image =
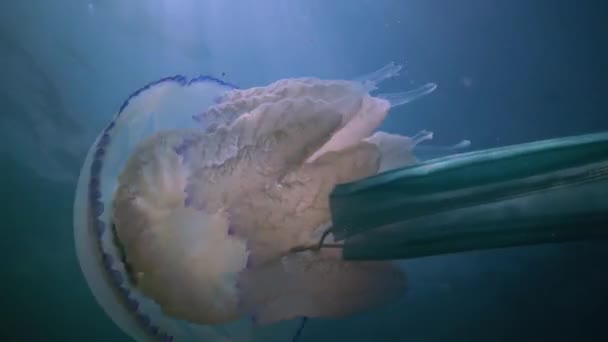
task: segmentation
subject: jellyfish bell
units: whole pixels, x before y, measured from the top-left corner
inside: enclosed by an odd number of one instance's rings
[[[435,90],[433,83],[398,94],[371,95],[381,81],[397,75],[400,67],[391,63],[378,71],[355,80],[324,80],[316,78],[283,79],[264,87],[241,89],[215,78],[201,77],[189,80],[180,76],[163,79],[133,93],[90,148],[81,172],[74,207],[74,224],[77,253],[84,276],[99,304],[121,329],[138,341],[252,341],[260,338],[260,324],[271,324],[272,339],[283,341],[294,333],[293,325],[282,324],[298,317],[343,317],[378,306],[402,294],[405,283],[403,271],[389,261],[349,262],[330,250],[293,253],[294,248],[316,242],[331,222],[328,197],[335,185],[373,176],[379,172],[415,162],[412,151],[417,144],[432,137],[428,131],[411,138],[376,131],[392,107],[399,106]]]

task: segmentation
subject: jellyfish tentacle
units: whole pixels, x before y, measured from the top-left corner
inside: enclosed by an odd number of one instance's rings
[[[412,143],[415,147],[425,141],[432,140],[434,135],[432,131],[422,130],[417,133],[413,136],[411,138]]]
[[[471,144],[469,140],[463,140],[457,144],[449,146],[421,146],[422,143],[433,139],[433,132],[425,130],[423,130],[410,137],[396,134],[392,134],[380,131],[365,139],[365,141],[375,144],[379,148],[381,156],[381,164],[379,172],[381,172],[414,164],[418,161],[417,157],[422,156],[423,160],[429,157],[435,157],[453,153],[454,151],[468,148]]]
[[[394,62],[390,62],[381,68],[375,71],[365,75],[357,77],[354,80],[362,84],[367,92],[373,92],[382,81],[398,76],[401,69],[402,69],[402,65],[395,64]]]
[[[418,147],[418,149],[431,152],[452,152],[452,151],[465,149],[471,146],[471,141],[466,139],[463,140],[453,145],[443,146],[439,145],[425,146]]]
[[[365,139],[365,141],[369,142],[377,146],[381,155],[381,161],[379,169],[379,172],[383,172],[389,170],[413,164],[416,162],[416,158],[413,152],[415,146],[419,143],[432,137],[432,133],[423,131],[411,138],[406,136],[396,134],[392,134],[380,131]]]
[[[428,146],[420,146],[416,147],[416,154],[423,160],[445,157],[460,151],[468,149],[471,145],[470,140],[463,140],[458,143],[453,145],[445,146],[438,146],[434,145]]]
[[[416,89],[407,91],[395,93],[386,93],[375,95],[379,98],[389,101],[391,108],[397,107],[406,104],[422,97],[434,91],[438,86],[434,83],[428,83]]]

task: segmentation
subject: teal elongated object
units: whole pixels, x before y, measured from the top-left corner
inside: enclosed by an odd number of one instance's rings
[[[331,230],[336,241],[343,241],[343,255],[346,259],[361,260],[398,259],[502,247],[589,239],[608,239],[608,132],[556,139],[466,153],[428,161],[412,166],[387,172],[356,182],[337,186],[330,197],[333,225]]]

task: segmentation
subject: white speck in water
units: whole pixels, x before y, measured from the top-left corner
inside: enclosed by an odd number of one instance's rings
[[[461,79],[461,82],[463,86],[467,87],[471,87],[473,84],[473,80],[472,78],[467,76],[463,76]]]

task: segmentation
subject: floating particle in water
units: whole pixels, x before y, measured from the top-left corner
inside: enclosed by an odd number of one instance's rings
[[[471,87],[473,84],[473,79],[471,77],[467,76],[463,76],[462,78],[461,76],[460,83],[465,87]]]

